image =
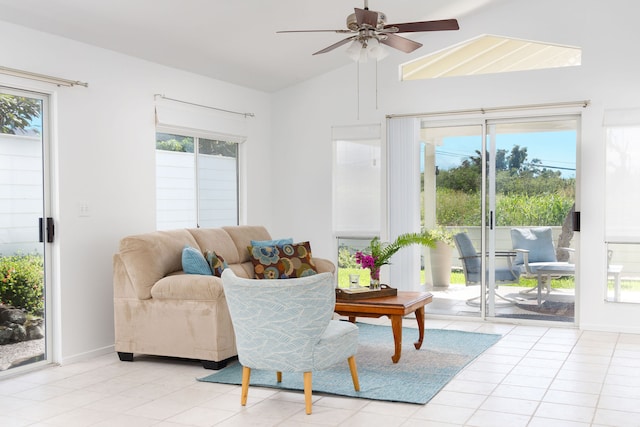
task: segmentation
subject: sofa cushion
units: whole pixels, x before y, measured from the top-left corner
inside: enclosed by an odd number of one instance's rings
[[[239,253],[240,249],[243,253],[243,257],[246,251],[245,247],[238,247],[227,231],[221,228],[196,228],[188,230],[197,242],[199,247],[204,254],[207,251],[215,251],[215,253],[219,255],[229,264],[235,264],[241,262]]]
[[[229,266],[224,259],[214,251],[206,251],[204,255],[206,259],[207,264],[214,276],[221,277],[223,270]]]
[[[153,299],[162,300],[209,301],[213,301],[224,297],[221,279],[217,277],[213,276],[182,274],[174,274],[161,279],[152,287],[151,292]]]
[[[246,226],[233,226],[223,227],[223,230],[225,230],[231,238],[237,248],[239,256],[238,263],[251,262],[251,257],[246,248],[251,246],[251,240],[269,240],[272,238],[264,226],[250,226],[244,225]],[[211,248],[224,257],[229,265],[237,263],[232,260],[228,258],[224,252],[217,251],[217,248]]]
[[[308,241],[299,243],[279,246],[248,246],[254,267],[255,275],[256,279],[282,279],[303,277],[318,273],[312,258],[310,244]]]
[[[208,261],[200,251],[201,250],[188,246],[184,246],[182,253],[182,269],[186,274],[190,274],[213,275],[212,270]]]

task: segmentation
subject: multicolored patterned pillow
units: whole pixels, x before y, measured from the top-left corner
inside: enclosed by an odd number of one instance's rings
[[[279,246],[248,246],[254,268],[255,276],[258,279],[278,279],[297,278],[317,274],[316,266],[313,262],[309,241],[292,244],[287,244]]]
[[[207,261],[212,272],[214,276],[221,277],[223,270],[229,266],[224,259],[214,251],[206,250],[204,256]]]

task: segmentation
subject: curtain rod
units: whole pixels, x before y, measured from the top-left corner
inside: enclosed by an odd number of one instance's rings
[[[540,104],[522,105],[503,107],[497,107],[481,108],[462,110],[453,110],[440,112],[411,114],[395,114],[387,115],[386,118],[417,117],[430,117],[455,115],[472,114],[485,114],[491,112],[503,112],[524,110],[539,109],[577,107],[585,108],[590,105],[590,100],[586,100],[582,101],[577,101],[556,103]]]
[[[159,98],[172,101],[181,103],[195,106],[215,110],[220,111],[232,114],[241,115],[245,117],[255,117],[255,113],[245,113],[228,110],[195,103],[176,99],[167,97],[162,94],[154,94],[155,98]]]
[[[5,67],[0,66],[0,74],[8,75],[54,84],[58,86],[63,86],[68,87],[79,86],[88,87],[88,83],[77,81],[65,79],[47,75],[41,74]]]

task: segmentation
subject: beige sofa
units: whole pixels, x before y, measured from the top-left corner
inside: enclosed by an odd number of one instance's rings
[[[220,228],[181,229],[168,231],[159,231],[126,237],[120,241],[119,251],[113,257],[114,277],[115,348],[121,360],[132,361],[134,353],[184,358],[201,360],[206,369],[220,369],[226,365],[227,360],[237,355],[234,334],[220,277],[186,274],[182,270],[182,250],[186,244],[202,251],[213,250],[223,258],[236,275],[248,278],[254,278],[254,270],[247,248],[252,240],[270,240],[271,236],[263,226],[233,226]],[[314,258],[317,270],[335,272],[335,267],[332,261]]]

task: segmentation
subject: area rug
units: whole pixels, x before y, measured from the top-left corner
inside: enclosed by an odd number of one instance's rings
[[[425,404],[437,393],[463,368],[499,340],[502,336],[494,334],[475,333],[455,330],[426,329],[422,349],[416,350],[413,345],[419,336],[416,328],[403,328],[403,342],[401,358],[397,364],[392,364],[391,357],[394,352],[393,334],[390,327],[359,323],[359,346],[356,357],[361,391],[354,391],[347,362],[337,365],[330,369],[313,373],[313,392],[380,400],[421,404]],[[283,383],[277,383],[275,371],[251,370],[251,386],[260,386],[294,390],[303,390],[303,377],[301,373],[283,373]],[[223,369],[198,381],[231,384],[241,384],[242,366],[236,362]]]

